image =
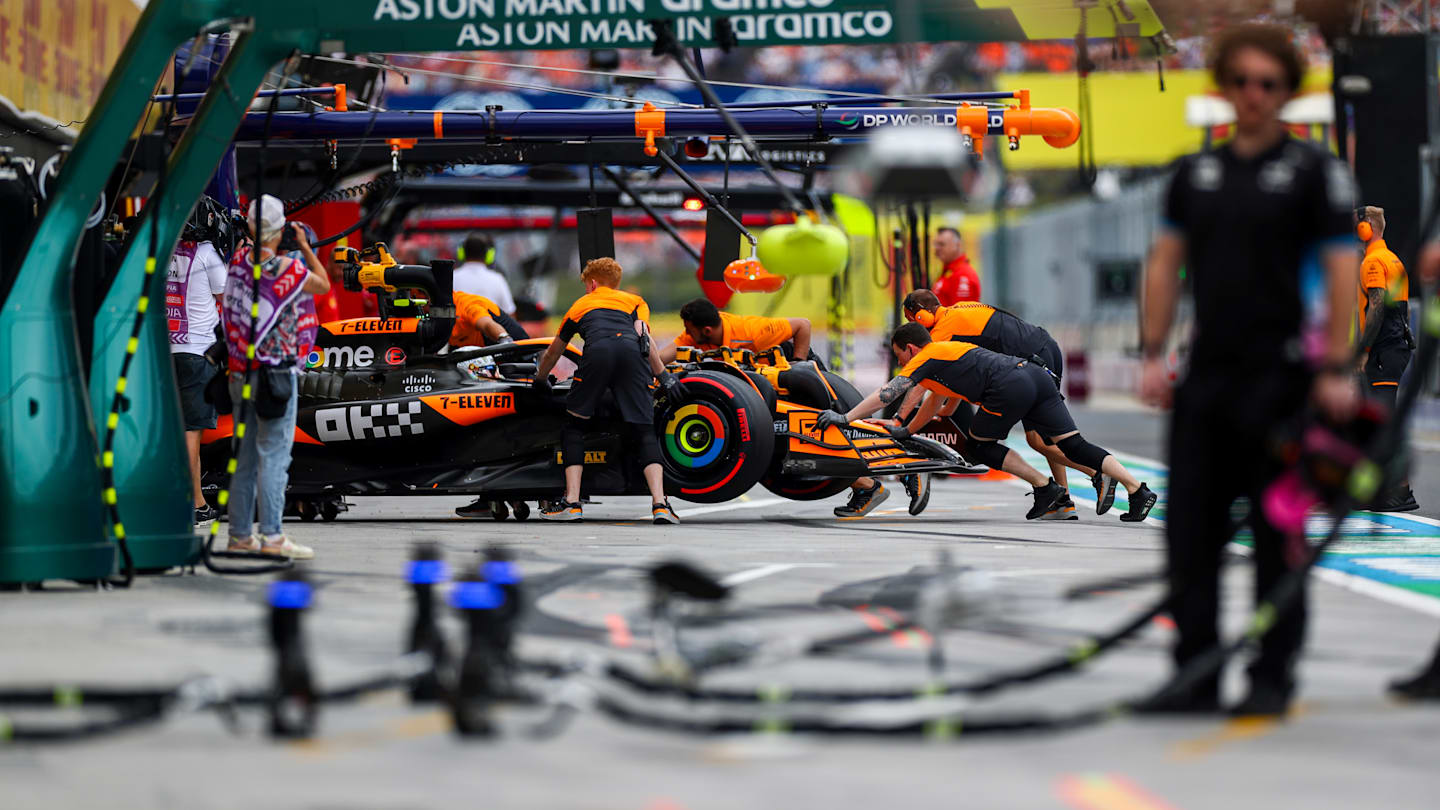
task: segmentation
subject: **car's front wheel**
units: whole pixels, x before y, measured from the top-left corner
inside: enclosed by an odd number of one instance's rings
[[[768,470],[774,450],[774,434],[771,414],[765,402],[748,381],[731,375],[712,371],[692,371],[680,377],[686,388],[686,396],[678,401],[666,401],[657,409],[655,426],[660,444],[667,492],[685,500],[702,503],[714,503],[730,500],[751,489]]]

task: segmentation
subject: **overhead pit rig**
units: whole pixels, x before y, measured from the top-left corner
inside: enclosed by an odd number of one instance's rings
[[[685,171],[684,140],[729,137],[753,158],[792,214],[818,207],[775,177],[759,143],[829,150],[829,142],[865,138],[884,128],[951,127],[982,150],[985,136],[1005,137],[1013,149],[1024,135],[1037,134],[1055,146],[1075,142],[1079,119],[1066,111],[1032,107],[1025,92],[944,100],[943,106],[853,107],[823,99],[798,106],[721,106],[688,54],[688,48],[786,44],[789,27],[833,13],[874,12],[869,29],[830,25],[806,44],[1054,38],[1087,32],[1090,37],[1155,37],[1163,32],[1146,2],[1117,3],[1113,9],[1056,9],[1048,2],[983,3],[983,8],[925,0],[906,21],[868,0],[834,0],[825,11],[761,9],[762,3],[628,1],[602,5],[513,2],[377,0],[358,9],[352,0],[150,0],[49,196],[49,204],[0,311],[0,530],[0,582],[63,578],[97,580],[115,573],[122,510],[128,547],[155,569],[196,561],[188,494],[170,479],[185,463],[166,341],[164,319],[145,316],[147,302],[162,300],[166,262],[191,208],[233,143],[252,144],[258,171],[307,150],[329,167],[328,142],[353,167],[425,176],[457,162],[526,161],[568,152],[572,165],[662,165],[704,199],[709,193]],[[605,20],[634,27],[658,54],[673,59],[706,97],[706,108],[629,111],[510,111],[255,113],[249,107],[256,91],[277,63],[288,77],[304,54],[453,51],[467,27],[531,26],[541,19],[568,23],[572,36]],[[71,296],[77,244],[102,189],[124,158],[124,149],[177,45],[201,46],[228,33],[231,49],[209,76],[209,90],[159,157],[162,169],[95,321],[93,355],[87,369],[80,360]],[[614,48],[637,44],[619,41],[497,43],[493,48]],[[706,200],[709,220],[733,218],[713,197]],[[599,153],[612,147],[630,152],[634,160],[614,161]],[[177,76],[185,80],[199,60],[186,60]],[[733,232],[748,233],[748,225],[736,220]]]

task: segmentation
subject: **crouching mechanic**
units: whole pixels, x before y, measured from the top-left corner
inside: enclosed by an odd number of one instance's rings
[[[973,344],[990,351],[1027,360],[1047,371],[1055,388],[1059,389],[1063,372],[1063,353],[1053,337],[1044,329],[1003,310],[978,302],[962,302],[943,308],[934,293],[928,290],[916,290],[906,297],[903,307],[907,320],[918,323],[929,331],[932,341],[959,341]],[[1026,439],[1029,446],[1046,458],[1053,479],[1062,487],[1068,487],[1066,467],[1072,467],[1089,477],[1097,492],[1097,504],[1112,500],[1116,482],[1102,473],[1069,460],[1054,444],[1047,441],[1037,431],[1026,429]],[[1079,518],[1068,492],[1060,506],[1041,518],[1047,520],[1074,520]],[[923,389],[915,387],[907,397],[899,412],[907,415],[916,404]],[[943,404],[938,412],[940,416],[952,416],[960,404],[958,400],[949,400]],[[955,423],[968,432],[971,415],[965,413],[964,424]]]
[[[779,347],[789,360],[815,359],[811,353],[812,323],[806,318],[770,318],[758,316],[740,316],[722,312],[709,300],[700,298],[686,303],[679,312],[686,331],[660,352],[661,359],[668,364],[675,359],[679,346],[691,347],[704,351],[720,348],[743,349],[758,353]],[[848,503],[834,510],[836,517],[860,517],[870,513],[888,499],[889,493],[877,478],[861,477],[851,484],[852,493]],[[929,476],[909,475],[901,478],[910,499],[909,514],[918,515],[928,504]]]
[[[720,348],[742,349],[760,353],[780,346],[787,359],[812,360],[810,349],[812,336],[812,323],[806,318],[772,318],[757,316],[742,316],[721,312],[709,299],[697,298],[682,306],[679,312],[686,331],[659,352],[664,363],[674,362],[679,347],[691,347],[704,351]]]
[[[980,462],[1018,477],[1032,485],[1035,501],[1025,517],[1037,520],[1068,497],[1064,488],[1029,465],[1001,442],[1018,421],[1055,443],[1068,458],[1102,472],[1124,485],[1129,495],[1129,509],[1120,519],[1126,522],[1144,521],[1158,498],[1145,484],[1136,480],[1110,452],[1089,443],[1080,435],[1048,373],[1034,363],[958,341],[933,342],[928,331],[918,323],[903,324],[892,337],[891,348],[903,368],[893,380],[871,394],[847,414],[823,411],[816,423],[822,428],[865,417],[887,404],[899,400],[916,384],[941,397],[959,398],[975,403],[978,409],[971,427],[971,455]],[[892,436],[902,440],[930,421],[938,410],[940,399],[931,396],[906,425],[889,427]],[[1096,504],[1099,512],[1107,511],[1111,503]]]
[[[660,450],[653,426],[654,414],[649,383],[654,376],[667,396],[683,396],[683,387],[674,375],[666,371],[648,331],[649,307],[640,296],[618,290],[623,270],[612,257],[589,260],[581,274],[587,292],[568,309],[559,331],[538,364],[534,383],[537,389],[550,390],[549,374],[571,339],[579,333],[585,346],[567,398],[568,419],[561,432],[561,449],[565,480],[564,501],[541,508],[542,519],[567,521],[582,520],[581,494],[585,432],[605,391],[611,392],[626,430],[625,446],[638,455],[652,499],[652,517],[655,524],[674,524],[679,522],[665,495]]]

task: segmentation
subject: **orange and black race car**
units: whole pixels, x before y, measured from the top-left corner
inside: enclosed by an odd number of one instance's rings
[[[289,498],[300,517],[334,519],[347,495],[469,495],[512,504],[556,498],[563,492],[563,472],[557,453],[569,384],[581,351],[570,347],[553,373],[557,381],[552,392],[542,393],[530,386],[538,358],[551,340],[533,339],[441,353],[448,338],[449,265],[438,262],[430,268],[404,266],[407,282],[432,296],[418,317],[372,318],[326,323],[298,381],[300,399],[289,480]],[[747,352],[685,350],[671,367],[686,385],[682,400],[657,399],[654,419],[670,494],[701,504],[730,500],[759,484],[789,499],[819,499],[838,493],[858,476],[950,471],[964,466],[956,452],[927,438],[892,439],[883,428],[862,421],[818,432],[815,421],[819,408],[851,408],[861,397],[847,381],[810,363],[789,364],[777,353],[758,358]],[[583,492],[588,496],[647,494],[644,478],[623,442],[619,423],[613,429],[587,433]],[[202,456],[207,491],[217,489],[228,454],[233,421],[226,415],[216,429],[203,434]],[[528,516],[528,507],[515,507],[518,518]],[[384,300],[381,313],[396,314]],[[604,409],[594,417],[603,427]]]

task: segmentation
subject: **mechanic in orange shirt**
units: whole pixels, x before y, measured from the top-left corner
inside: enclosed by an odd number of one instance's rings
[[[978,274],[969,261],[961,235],[955,228],[943,227],[937,232],[933,242],[934,255],[944,264],[941,276],[930,287],[945,307],[964,301],[979,301],[981,296],[980,280]]]
[[[675,359],[678,347],[692,347],[702,350],[711,350],[722,347],[750,350],[759,353],[780,346],[788,359],[812,360],[810,349],[812,334],[812,323],[806,318],[771,318],[759,316],[743,316],[722,312],[708,299],[698,298],[683,305],[679,312],[686,331],[660,352],[662,361],[668,363]]]
[[[906,323],[897,329],[891,339],[891,350],[903,367],[894,378],[844,414],[824,410],[816,419],[819,430],[867,417],[883,406],[900,400],[916,385],[942,397],[963,399],[977,406],[967,450],[984,465],[1010,473],[1032,485],[1035,501],[1025,518],[1035,521],[1056,508],[1068,495],[1056,481],[1039,472],[1002,443],[1017,422],[1056,444],[1069,457],[1124,485],[1129,495],[1129,509],[1120,519],[1126,522],[1143,522],[1158,499],[1154,492],[1132,475],[1110,452],[1086,441],[1078,431],[1049,373],[1036,363],[960,341],[935,341],[920,323]],[[929,422],[938,410],[939,398],[930,398],[906,424],[886,426],[891,436],[902,441]],[[1114,502],[1113,487],[1097,505],[1097,514],[1105,514]]]
[[[529,335],[513,317],[502,311],[494,301],[483,296],[455,290],[453,294],[456,316],[449,340],[450,346],[488,346],[496,343],[527,339]]]
[[[916,290],[906,297],[903,308],[907,320],[919,323],[929,331],[933,341],[963,341],[996,352],[1028,360],[1047,371],[1058,390],[1063,372],[1063,353],[1049,332],[1006,311],[978,302],[965,302],[942,308],[932,290]],[[1104,500],[1107,489],[1113,492],[1116,483],[1101,472],[1083,467],[1068,460],[1053,443],[1048,442],[1036,431],[1026,430],[1027,443],[1047,459],[1053,479],[1064,488],[1068,486],[1066,467],[1073,467],[1089,477],[1097,492],[1097,501]],[[971,416],[959,400],[952,399],[941,406],[938,414],[943,417],[950,416],[963,431],[968,431]],[[1057,509],[1041,518],[1047,520],[1078,520],[1074,504],[1067,495]],[[908,396],[900,412],[907,415],[919,401],[920,389],[916,387]]]
[[[581,273],[587,292],[567,310],[559,331],[539,361],[533,383],[537,390],[550,391],[549,372],[556,365],[569,341],[579,334],[585,347],[566,400],[568,416],[560,435],[565,481],[564,501],[541,508],[542,520],[574,521],[583,519],[581,503],[585,435],[604,396],[611,395],[624,426],[626,445],[634,450],[652,497],[652,516],[654,524],[675,524],[679,522],[665,495],[660,450],[653,426],[654,410],[649,383],[653,377],[668,395],[682,396],[685,388],[662,364],[649,332],[650,309],[642,297],[619,290],[623,269],[613,258],[605,257],[589,260]]]
[[[1366,244],[1358,293],[1359,338],[1358,347],[1360,369],[1364,374],[1370,397],[1383,402],[1392,413],[1397,402],[1399,385],[1416,345],[1409,326],[1409,283],[1405,267],[1384,241],[1385,221],[1383,209],[1375,206],[1364,206],[1355,210],[1357,236]],[[1373,510],[1385,512],[1411,511],[1420,508],[1407,480],[1381,497]]]

